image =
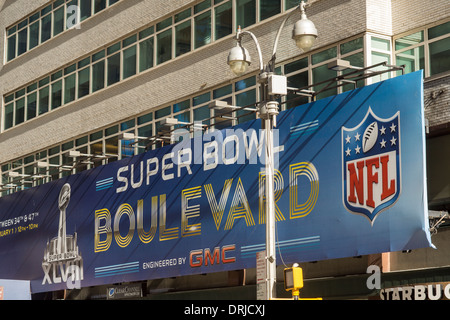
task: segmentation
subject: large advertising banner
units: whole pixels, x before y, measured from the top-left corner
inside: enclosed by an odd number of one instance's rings
[[[0,278],[31,280],[32,292],[37,292],[222,271],[256,267],[256,253],[265,249],[265,142],[259,119],[225,130],[210,132],[181,142],[93,169],[7,196],[0,198]],[[277,260],[287,264],[428,247],[432,246],[428,229],[427,196],[425,178],[425,148],[422,73],[416,72],[280,112],[274,132]]]

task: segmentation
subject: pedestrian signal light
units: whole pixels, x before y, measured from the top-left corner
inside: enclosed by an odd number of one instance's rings
[[[299,267],[295,265],[293,267],[284,269],[285,290],[288,291],[292,291],[292,295],[295,297],[299,297],[299,291],[303,286],[303,275],[302,268]]]

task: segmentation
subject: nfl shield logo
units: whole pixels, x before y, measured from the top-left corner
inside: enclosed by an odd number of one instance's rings
[[[393,205],[397,200],[400,194],[401,181],[400,154],[400,111],[387,120],[377,117],[370,108],[360,124],[353,128],[342,128],[343,189],[343,202],[346,209],[355,214],[366,216],[372,224],[379,213]]]

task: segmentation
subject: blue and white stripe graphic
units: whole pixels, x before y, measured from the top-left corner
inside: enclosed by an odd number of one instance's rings
[[[113,265],[95,268],[95,278],[118,275],[122,274],[133,273],[139,272],[139,261],[135,261],[135,262]]]
[[[291,136],[295,136],[300,134],[318,129],[319,125],[319,120],[313,120],[315,121],[306,122],[299,125],[290,127],[290,132]]]
[[[279,248],[282,252],[282,253],[294,250],[310,249],[312,247],[318,246],[320,243],[320,236],[313,236],[301,238],[281,241],[276,242],[277,252]],[[265,243],[261,244],[246,246],[241,247],[241,256],[245,258],[245,257],[254,256],[258,252],[265,250]]]
[[[113,186],[113,177],[111,177],[109,178],[97,181],[96,184],[96,191],[98,191],[110,188]]]

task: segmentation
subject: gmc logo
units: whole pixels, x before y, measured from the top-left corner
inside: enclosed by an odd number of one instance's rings
[[[232,263],[236,262],[236,258],[231,256],[230,251],[234,251],[236,248],[235,244],[228,245],[221,247],[215,247],[212,253],[209,248],[203,249],[192,250],[190,253],[189,262],[192,268],[211,265],[218,264],[223,264]]]

